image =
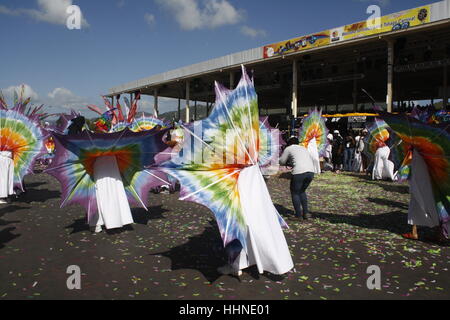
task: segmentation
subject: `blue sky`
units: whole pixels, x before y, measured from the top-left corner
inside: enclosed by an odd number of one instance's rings
[[[13,87],[23,84],[27,84],[27,93],[34,98],[34,102],[48,104],[51,112],[67,111],[71,107],[80,110],[87,110],[86,104],[102,105],[100,95],[108,92],[111,87],[155,74],[228,54],[367,19],[366,8],[372,4],[380,5],[383,15],[435,2],[415,0],[322,0],[309,1],[295,0],[266,1],[262,0],[50,0],[0,0],[0,33],[2,43],[0,53],[0,87],[7,97],[11,95]],[[73,3],[81,8],[84,20],[82,30],[68,30],[65,22],[67,15],[63,9]],[[161,112],[176,109],[176,102],[164,101]],[[145,99],[140,106],[151,112],[152,99]]]

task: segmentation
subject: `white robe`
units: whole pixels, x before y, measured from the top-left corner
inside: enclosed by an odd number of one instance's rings
[[[314,137],[309,143],[308,146],[308,150],[310,154],[311,158],[313,162],[314,168],[314,173],[317,174],[321,174],[320,161],[316,140]]]
[[[8,151],[1,151],[0,154],[0,198],[6,198],[10,195],[14,195],[14,162],[12,152]]]
[[[364,142],[360,139],[363,139],[359,136],[355,138],[356,142],[356,146],[357,146],[353,162],[352,167],[352,171],[358,173],[363,172],[363,168],[362,153],[364,149]]]
[[[385,146],[377,149],[375,156],[375,159],[372,177],[373,180],[379,180],[388,179],[395,180],[394,173],[394,163],[388,159],[390,154],[390,148],[387,146]]]
[[[437,211],[435,199],[433,193],[431,181],[426,163],[421,155],[415,150],[414,151],[411,166],[411,176],[409,181],[410,185],[410,192],[411,198],[408,213],[408,223],[411,225],[424,226],[432,228],[440,225],[439,216]]]
[[[94,165],[94,174],[98,212],[97,218],[94,218],[91,224],[93,226],[98,225],[102,226],[105,225],[107,229],[121,228],[125,225],[134,223],[130,208],[121,177],[115,156],[105,156],[97,159]]]
[[[260,170],[258,165],[243,169],[238,180],[238,187],[245,220],[248,228],[247,239],[247,254],[243,249],[234,262],[234,268],[241,270],[249,267],[253,265],[257,265],[258,270],[261,274],[265,271],[279,275],[284,274],[291,270],[294,266],[292,258],[282,229],[279,220],[279,216],[277,211],[273,204]]]

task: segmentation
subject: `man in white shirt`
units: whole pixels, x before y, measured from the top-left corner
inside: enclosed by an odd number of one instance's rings
[[[295,213],[297,218],[303,217],[304,220],[307,220],[309,216],[308,205],[306,190],[309,186],[314,178],[314,166],[313,161],[307,149],[299,145],[299,140],[293,136],[288,142],[288,146],[283,153],[279,161],[281,165],[288,165],[293,167],[292,174],[291,184],[290,186],[293,204],[295,209]]]

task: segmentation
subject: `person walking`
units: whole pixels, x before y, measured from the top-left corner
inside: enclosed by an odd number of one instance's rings
[[[284,151],[279,161],[281,165],[285,166],[288,165],[293,167],[290,189],[296,217],[306,220],[309,218],[308,201],[306,191],[314,178],[314,165],[310,154],[306,148],[299,145],[299,140],[295,137],[291,137],[288,142],[288,146]]]
[[[338,130],[335,130],[333,134],[332,155],[333,168],[336,173],[339,173],[343,166],[343,151],[344,143],[343,139]]]
[[[352,169],[353,158],[355,150],[355,141],[352,135],[348,134],[345,139],[344,150],[344,171],[350,172]]]

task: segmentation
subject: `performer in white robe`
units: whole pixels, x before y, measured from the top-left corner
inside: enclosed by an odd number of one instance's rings
[[[439,216],[436,208],[436,204],[430,178],[427,167],[423,158],[415,149],[414,151],[411,165],[410,190],[411,198],[408,213],[408,223],[411,225],[428,227],[432,228],[440,225]]]
[[[375,155],[375,159],[372,177],[373,180],[380,180],[389,179],[393,181],[395,180],[394,173],[394,163],[389,160],[390,149],[387,145],[382,147],[378,148]]]
[[[14,194],[14,164],[13,155],[11,151],[1,151],[0,154],[0,203],[6,203],[5,199]]]
[[[241,172],[238,182],[238,186],[244,217],[248,227],[247,244],[247,253],[243,249],[233,264],[233,269],[238,271],[238,276],[241,270],[245,269],[251,266],[256,265],[260,274],[266,271],[278,275],[284,274],[290,271],[294,266],[292,258],[281,226],[279,214],[274,206],[259,167],[257,165],[245,169]]]
[[[362,136],[357,136],[355,139],[356,143],[354,161],[353,159],[352,171],[355,172],[359,173],[364,172],[364,169],[362,157],[362,153],[364,149],[365,144],[364,143]]]
[[[325,160],[324,167],[324,171],[333,171],[332,154],[333,135],[330,132],[327,137],[328,144],[325,150],[324,159]]]
[[[442,227],[436,205],[436,201],[433,193],[433,189],[430,176],[425,161],[418,151],[414,150],[411,165],[411,174],[409,179],[410,189],[410,202],[408,212],[408,224],[412,225],[412,232],[408,234],[404,234],[403,237],[410,239],[419,240],[417,226],[422,226],[432,228],[436,228],[436,239],[440,241],[443,237],[442,233],[438,227]]]
[[[98,209],[97,219],[93,219],[95,223],[91,223],[96,227],[96,232],[101,232],[103,224],[108,229],[120,228],[126,225],[134,223],[130,208],[120,173],[115,156],[104,156],[97,159],[94,165],[94,176],[96,188],[96,194]]]
[[[314,173],[317,174],[321,174],[320,162],[319,151],[318,153],[317,143],[315,138],[313,138],[309,143],[307,148],[310,154],[313,161],[314,169]]]

